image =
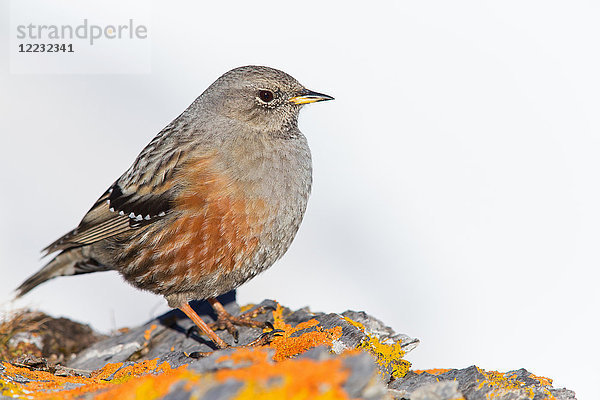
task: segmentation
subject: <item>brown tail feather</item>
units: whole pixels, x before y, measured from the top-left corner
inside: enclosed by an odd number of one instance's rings
[[[19,298],[41,284],[56,277],[76,275],[94,272],[111,270],[111,268],[102,265],[85,254],[87,249],[83,247],[63,251],[48,263],[44,267],[21,284],[16,290],[16,294],[15,298]]]

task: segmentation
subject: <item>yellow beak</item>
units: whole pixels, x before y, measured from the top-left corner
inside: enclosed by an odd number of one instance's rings
[[[298,105],[313,103],[321,101],[333,100],[334,98],[330,96],[323,94],[307,90],[299,95],[291,98],[288,100],[291,102]]]

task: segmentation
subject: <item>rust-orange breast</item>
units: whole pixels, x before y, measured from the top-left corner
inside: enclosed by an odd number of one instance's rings
[[[158,237],[143,244],[138,242],[139,255],[132,268],[125,275],[128,279],[133,280],[141,287],[148,285],[159,291],[175,287],[201,284],[206,276],[217,271],[225,273],[242,266],[254,253],[259,241],[258,236],[262,232],[266,207],[262,200],[248,198],[240,186],[224,173],[216,169],[213,157],[202,157],[187,163],[185,167],[174,179],[185,187],[176,200],[173,215],[179,216],[152,233]]]

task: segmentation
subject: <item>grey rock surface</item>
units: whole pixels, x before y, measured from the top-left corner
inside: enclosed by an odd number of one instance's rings
[[[364,344],[375,340],[382,347],[397,348],[398,344],[406,354],[419,345],[419,340],[396,332],[381,321],[363,312],[347,311],[341,314],[313,312],[306,308],[295,310],[284,308],[281,313],[285,324],[293,327],[313,319],[319,323],[293,332],[287,339],[290,343],[329,330],[341,331],[341,336],[331,342],[331,346],[315,345],[287,360],[294,362],[307,362],[311,365],[325,365],[318,363],[333,362],[340,367],[331,373],[343,371],[344,380],[339,388],[348,398],[359,399],[453,400],[457,399],[478,400],[496,399],[505,400],[527,399],[540,400],[553,397],[559,400],[575,400],[575,394],[571,390],[554,388],[548,379],[538,377],[523,369],[502,373],[485,371],[473,366],[463,369],[410,371],[401,377],[394,378],[388,365],[380,361],[385,355]],[[234,348],[216,350],[208,338],[189,331],[193,324],[181,311],[171,311],[142,325],[92,344],[69,361],[67,368],[54,365],[49,367],[44,359],[32,357],[24,359],[23,364],[32,370],[49,371],[60,377],[76,374],[93,380],[98,370],[110,363],[120,363],[104,381],[112,383],[124,371],[130,370],[145,360],[158,360],[157,365],[168,365],[172,368],[183,367],[189,374],[173,382],[159,398],[173,400],[201,399],[208,400],[231,400],[249,388],[249,383],[239,378],[215,379],[221,371],[248,371],[254,361],[238,361],[239,349]],[[27,374],[9,371],[7,364],[0,364],[0,387],[4,383],[24,387],[36,379]],[[249,343],[263,333],[259,328],[239,327],[239,345]],[[254,307],[268,307],[268,311],[258,315],[257,320],[274,322],[272,310],[278,305],[274,301],[265,300]],[[260,384],[261,390],[278,390],[286,378],[276,374]],[[216,317],[207,303],[197,303],[192,306],[206,322],[214,321]],[[240,308],[231,292],[219,299],[231,314],[239,314]],[[266,362],[261,368],[280,365],[272,360],[277,350],[273,348],[262,348]],[[88,383],[65,382],[61,390],[72,389]],[[235,345],[230,334],[219,330],[218,335],[230,344]],[[211,352],[200,358],[192,358],[188,355],[194,352]],[[99,392],[88,392],[84,398],[88,398]],[[156,369],[156,379],[162,374]]]
[[[503,373],[484,371],[475,366],[462,369],[453,369],[443,373],[409,372],[405,377],[395,380],[389,384],[390,392],[396,399],[425,400],[451,400],[461,398],[469,400],[489,400],[490,398],[504,400],[518,400],[523,399],[542,400],[554,397],[558,400],[575,400],[575,392],[565,389],[556,389],[549,385],[546,378],[537,377],[525,369],[516,370]]]
[[[452,400],[464,398],[463,394],[458,390],[458,382],[454,381],[444,381],[422,385],[412,392],[410,399],[413,400]]]

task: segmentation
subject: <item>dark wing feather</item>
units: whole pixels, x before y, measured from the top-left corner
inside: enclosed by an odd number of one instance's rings
[[[132,226],[140,222],[147,221],[162,215],[172,208],[172,203],[171,192],[167,191],[160,193],[152,193],[144,195],[140,195],[136,193],[124,194],[119,184],[115,184],[110,190],[108,201],[110,211],[117,211],[122,215],[127,215],[132,221]]]
[[[132,230],[156,221],[164,216],[171,210],[172,200],[167,191],[156,195],[149,194],[140,196],[134,193],[125,195],[116,182],[94,205],[88,212],[77,228],[63,236],[42,251],[48,254],[60,250],[91,244]],[[113,195],[118,192],[121,195]]]
[[[42,251],[48,254],[58,251],[91,244],[144,226],[162,218],[172,209],[174,200],[179,189],[170,179],[180,168],[188,154],[182,147],[189,149],[189,142],[177,143],[168,137],[168,127],[143,150],[134,163],[96,202],[81,221],[78,227],[51,244]]]

